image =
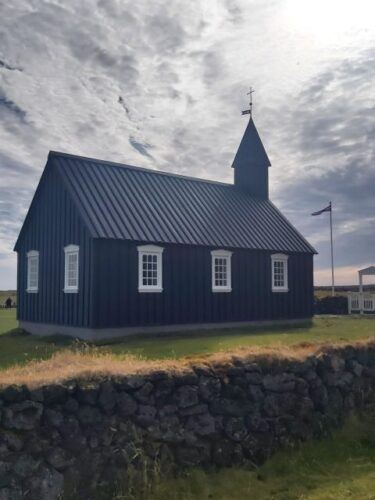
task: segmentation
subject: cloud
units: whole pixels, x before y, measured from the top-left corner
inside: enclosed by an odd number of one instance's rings
[[[335,270],[335,285],[339,286],[349,284],[358,285],[358,273],[359,267],[356,266],[338,266]],[[315,283],[319,285],[327,286],[331,286],[331,268],[327,267],[315,271]],[[364,276],[364,284],[375,284],[375,281],[372,276]],[[367,264],[360,266],[360,268],[365,268]]]
[[[13,71],[22,71],[22,68],[15,66],[9,64],[3,60],[0,59],[0,69],[3,68],[6,70]]]
[[[21,175],[30,173],[31,167],[21,162],[17,161],[10,157],[6,154],[0,151],[0,159],[1,173],[1,177],[4,178],[5,173],[5,176],[9,176],[21,174]]]
[[[16,277],[15,268],[16,270],[13,248],[28,206],[31,202],[32,192],[29,185],[24,181],[39,172],[29,166],[10,157],[0,151],[0,255],[0,289],[10,287],[14,287]]]
[[[361,266],[373,259],[375,244],[375,156],[374,138],[375,134],[375,115],[371,96],[375,78],[375,49],[366,49],[358,53],[356,58],[339,62],[326,71],[320,72],[311,81],[295,98],[294,105],[288,108],[288,122],[284,123],[277,143],[286,143],[285,154],[294,158],[293,174],[284,179],[279,171],[277,182],[278,186],[276,194],[279,202],[291,219],[301,224],[305,233],[310,234],[310,240],[317,248],[320,254],[316,259],[316,267],[329,267],[330,257],[328,215],[324,214],[318,217],[309,217],[311,212],[324,207],[331,199],[333,204],[335,259],[338,266],[353,265]]]
[[[100,0],[94,4],[90,1],[58,0],[53,2],[20,0],[1,4],[0,65],[0,205],[2,221],[0,229],[0,253],[8,262],[0,267],[0,288],[15,285],[14,261],[11,249],[41,174],[49,150],[57,150],[223,181],[232,182],[231,164],[246,124],[239,112],[246,107],[248,86],[255,86],[254,113],[256,123],[273,165],[270,170],[272,196],[278,205],[320,252],[316,260],[317,269],[329,268],[329,240],[325,216],[312,218],[309,214],[332,199],[334,206],[336,257],[339,266],[358,266],[373,260],[374,210],[374,109],[372,91],[375,79],[375,42],[364,30],[353,31],[323,46],[302,30],[297,33],[285,13],[285,0],[260,1],[222,0],[215,2],[148,0]]]
[[[152,155],[147,151],[152,147],[148,144],[146,144],[139,142],[138,141],[133,138],[135,137],[130,136],[129,139],[129,141],[133,148],[135,149],[144,156],[151,158],[152,158]]]
[[[131,118],[131,114],[130,110],[126,104],[122,96],[119,96],[118,99],[118,101],[121,105],[125,111],[130,120]]]
[[[26,112],[14,102],[6,96],[5,92],[0,88],[0,112],[6,122],[7,119],[5,115],[8,115],[8,119],[12,119],[13,116],[18,120],[22,122],[26,122]]]

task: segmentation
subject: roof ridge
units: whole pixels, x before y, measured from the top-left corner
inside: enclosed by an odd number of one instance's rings
[[[110,161],[106,160],[102,160],[97,158],[88,157],[57,151],[50,151],[48,157],[65,157],[73,159],[88,161],[104,164],[108,166],[119,168],[125,168],[131,170],[140,171],[151,174],[155,174],[179,178],[191,181],[200,182],[219,185],[232,187],[234,184],[227,183],[213,180],[173,173],[168,172],[159,170],[155,170],[143,167],[140,167],[123,163]]]

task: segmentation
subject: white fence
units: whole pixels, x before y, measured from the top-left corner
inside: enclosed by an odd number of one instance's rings
[[[375,294],[368,293],[362,292],[364,293],[356,292],[348,292],[348,310],[349,314],[354,313],[360,313],[358,312],[368,313],[375,312]]]

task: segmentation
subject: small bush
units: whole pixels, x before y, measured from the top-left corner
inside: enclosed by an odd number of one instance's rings
[[[330,314],[341,315],[348,314],[348,305],[346,296],[338,296],[334,297],[330,296],[326,296],[321,298],[315,297],[315,314]]]

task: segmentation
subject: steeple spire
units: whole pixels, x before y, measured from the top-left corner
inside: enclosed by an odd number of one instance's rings
[[[252,94],[256,91],[250,86],[249,92],[246,94],[249,95],[249,109],[247,110],[242,111],[242,115],[250,114],[249,115],[251,120],[252,114],[252,109],[253,105],[252,98]]]
[[[243,111],[242,114],[249,114],[250,118],[244,134],[234,159],[232,166],[234,169],[234,183],[237,188],[242,190],[255,197],[262,198],[268,198],[268,168],[271,164],[254,123],[252,116],[252,90],[250,87],[250,105],[249,110]]]

